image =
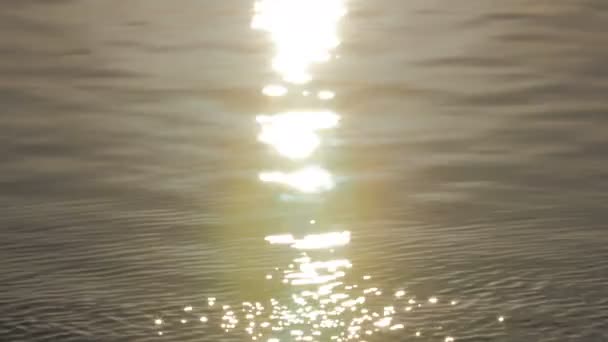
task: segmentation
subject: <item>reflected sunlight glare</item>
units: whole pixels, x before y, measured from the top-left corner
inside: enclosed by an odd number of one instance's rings
[[[309,71],[311,64],[325,62],[331,58],[330,51],[340,44],[338,36],[338,24],[340,20],[346,13],[346,8],[343,0],[260,0],[255,3],[254,14],[251,24],[252,29],[265,31],[269,33],[276,50],[272,63],[273,69],[283,77],[285,81],[296,84],[308,83],[312,78]]]
[[[272,97],[278,97],[286,95],[288,92],[287,88],[281,85],[269,84],[262,89],[262,93],[267,96]]]
[[[259,178],[262,182],[282,184],[304,193],[317,193],[329,190],[331,190],[335,185],[332,175],[326,170],[316,166],[311,166],[300,170],[289,173],[279,172],[280,171],[265,172],[259,173]]]
[[[333,128],[337,126],[340,119],[339,115],[330,111],[315,111],[311,112],[303,111],[291,111],[274,115],[257,115],[256,120],[261,127],[261,130],[258,136],[259,141],[272,146],[280,155],[293,159],[301,159],[309,157],[321,144],[321,139],[317,132],[321,130],[325,130]]]
[[[433,321],[416,319],[406,325],[405,321],[413,318],[418,309],[405,305],[416,303],[415,297],[409,297],[409,293],[401,287],[384,290],[393,295],[383,296],[383,289],[368,275],[352,274],[353,263],[347,258],[325,253],[337,246],[347,245],[350,241],[350,231],[337,232],[309,234],[297,239],[293,234],[271,235],[265,237],[267,243],[287,246],[296,251],[283,267],[276,266],[264,273],[265,285],[275,289],[284,289],[273,293],[271,298],[255,301],[246,301],[228,304],[218,303],[216,311],[202,310],[196,305],[182,306],[182,314],[174,319],[182,325],[193,324],[197,320],[202,323],[201,328],[206,329],[219,326],[225,333],[244,333],[253,341],[352,341],[365,342],[377,334],[385,335],[378,340],[387,340],[387,335],[398,336],[404,332],[420,338],[422,329],[437,341],[455,342],[457,338],[447,335],[442,326]],[[167,323],[157,314],[154,322],[157,334],[168,334],[175,325]],[[430,296],[428,302],[435,302],[434,308],[440,308],[441,303],[436,296]],[[207,302],[216,302],[215,297],[208,297]],[[504,316],[498,316],[499,323],[504,321]],[[364,285],[358,281],[365,281],[370,287]]]
[[[334,232],[318,234],[312,234],[304,236],[302,239],[295,239],[292,234],[278,235],[271,235],[266,237],[265,240],[271,244],[288,244],[293,248],[303,250],[326,249],[346,245],[350,242],[351,234],[348,230],[341,232]]]

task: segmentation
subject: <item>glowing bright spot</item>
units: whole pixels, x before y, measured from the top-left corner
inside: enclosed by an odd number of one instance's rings
[[[499,316],[498,319],[499,322],[504,322],[505,319],[504,316]]]
[[[379,328],[382,328],[387,327],[391,324],[392,318],[393,317],[385,317],[375,322],[374,325],[375,326]]]
[[[208,322],[208,318],[204,316],[201,316],[199,320],[200,320],[200,322],[204,323]]]
[[[186,306],[185,308],[184,306],[184,311],[187,312],[191,312],[193,309],[193,307],[191,306]]]
[[[305,333],[303,331],[299,330],[292,330],[291,332],[290,330],[290,335],[293,336],[301,336]]]
[[[261,131],[258,136],[259,141],[272,146],[280,155],[293,159],[303,159],[309,157],[321,144],[321,139],[317,132],[321,130],[325,130],[333,128],[338,125],[340,118],[337,114],[328,111],[299,112],[295,111],[282,113],[270,116],[266,115],[260,115],[256,117],[256,121],[261,125]]]
[[[436,304],[438,302],[438,298],[436,297],[431,297],[428,299],[429,303],[434,304]]]
[[[392,326],[391,325],[390,330],[396,330],[403,329],[404,327],[404,325],[402,324],[397,324]]]
[[[338,246],[342,246],[347,245],[350,241],[351,235],[349,231],[342,232],[334,232],[322,234],[313,234],[305,236],[304,238],[299,240],[295,240],[291,247],[303,250],[325,249]]]
[[[183,324],[186,324],[187,322],[187,320],[186,319],[182,319],[179,321]]]
[[[330,57],[330,51],[340,44],[337,34],[338,21],[347,13],[342,0],[313,0],[301,1],[269,0],[258,0],[255,4],[255,13],[251,24],[252,28],[268,32],[276,48],[276,53],[272,62],[273,69],[280,74],[287,82],[296,83],[305,83],[311,80],[309,69],[312,64],[327,61]]]
[[[444,341],[447,342],[454,342],[455,340],[453,337],[449,336],[447,337],[446,337]]]
[[[287,88],[281,85],[267,85],[262,89],[262,93],[267,96],[274,97],[278,97],[286,95],[288,91]]]
[[[330,100],[334,98],[335,97],[335,93],[331,91],[328,90],[318,91],[318,98],[322,100]]]
[[[259,175],[259,179],[263,182],[283,184],[304,193],[318,193],[332,189],[335,185],[332,175],[327,171],[321,168],[315,166],[311,166],[291,173],[275,172],[264,172]]]
[[[417,337],[421,336],[421,332],[419,331],[418,330],[415,334],[416,338]]]
[[[163,320],[161,319],[157,319],[154,321],[155,325],[161,325],[163,324]]]
[[[286,235],[273,235],[265,237],[265,240],[269,242],[271,244],[291,244],[295,241],[294,237],[290,234]]]
[[[399,298],[403,297],[406,293],[404,290],[400,290],[395,293],[395,297]]]

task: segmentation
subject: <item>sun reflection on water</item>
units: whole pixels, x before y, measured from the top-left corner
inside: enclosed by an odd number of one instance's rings
[[[255,3],[254,10],[254,15],[251,25],[253,29],[262,30],[268,32],[276,48],[276,52],[272,62],[273,69],[280,74],[286,82],[298,84],[309,82],[312,78],[309,69],[312,64],[324,62],[331,58],[330,51],[340,44],[338,36],[338,24],[340,20],[346,13],[346,8],[343,0],[260,0]]]
[[[150,318],[157,335],[169,338],[178,328],[199,326],[204,337],[219,326],[224,332],[247,337],[253,341],[277,342],[286,341],[368,341],[375,334],[395,334],[390,337],[382,335],[380,340],[395,340],[407,335],[414,337],[433,337],[437,341],[454,342],[455,338],[446,334],[442,325],[434,324],[422,310],[437,310],[442,308],[447,311],[457,310],[459,301],[430,296],[425,302],[419,300],[401,285],[394,288],[382,288],[382,282],[368,274],[358,275],[351,259],[344,253],[351,241],[351,231],[339,231],[322,233],[309,231],[298,238],[292,234],[269,235],[264,238],[272,250],[289,251],[282,264],[274,264],[260,276],[260,283],[252,286],[264,290],[268,297],[243,302],[219,301],[214,297],[208,297],[203,302],[179,307],[178,314],[156,314]],[[268,97],[303,96],[308,100],[327,103],[337,95],[331,90],[297,86],[312,81],[311,68],[314,64],[329,61],[332,52],[340,43],[337,32],[339,20],[346,14],[345,0],[257,0],[251,28],[268,32],[276,48],[271,67],[284,79],[267,85],[260,91]],[[312,156],[322,144],[322,132],[338,127],[341,117],[330,110],[304,111],[291,110],[271,115],[257,115],[256,120],[260,127],[257,140],[272,147],[279,155],[299,162]],[[303,193],[314,194],[332,190],[336,184],[330,171],[319,166],[309,165],[291,172],[269,171],[257,174],[263,183],[276,183]],[[306,229],[318,229],[317,220],[311,219]],[[498,323],[504,325],[505,316],[497,316]],[[418,313],[425,315],[423,320],[415,319]]]
[[[336,113],[329,111],[291,111],[273,115],[260,115],[255,118],[261,128],[258,138],[259,141],[272,146],[280,155],[293,159],[301,159],[309,157],[321,144],[321,139],[318,134],[319,131],[333,128],[338,125],[340,118]]]
[[[246,301],[232,305],[226,304],[201,309],[193,305],[183,306],[180,315],[175,318],[175,324],[183,326],[197,323],[203,325],[204,330],[217,325],[226,333],[248,336],[251,341],[367,341],[374,335],[384,333],[383,340],[397,338],[405,332],[418,338],[425,327],[407,320],[418,310],[424,309],[422,304],[412,307],[408,305],[417,302],[403,287],[385,291],[393,295],[382,296],[383,291],[370,275],[358,276],[354,274],[352,261],[340,254],[348,248],[351,236],[349,231],[331,232],[310,234],[299,237],[289,234],[265,236],[265,241],[276,248],[288,248],[293,251],[292,258],[282,267],[272,267],[261,282],[273,290],[271,299],[258,301]],[[158,333],[169,336],[172,325],[163,319],[157,317],[154,323]],[[429,337],[441,334],[444,341],[453,342],[456,338],[446,335],[442,328],[437,331],[429,330]],[[429,298],[429,309],[440,305],[434,296]],[[217,301],[213,296],[206,299],[209,306]],[[444,306],[453,309],[453,301]],[[216,310],[216,315],[208,310]]]
[[[348,230],[343,232],[335,232],[319,234],[313,234],[307,235],[301,239],[295,239],[292,234],[280,235],[271,235],[266,237],[265,240],[272,244],[286,244],[296,249],[304,250],[321,249],[325,249],[333,247],[342,246],[346,245],[350,242],[351,234]]]
[[[331,174],[325,169],[315,166],[311,166],[289,173],[279,171],[263,172],[259,174],[259,178],[262,182],[282,184],[304,193],[317,193],[330,190],[336,185]]]

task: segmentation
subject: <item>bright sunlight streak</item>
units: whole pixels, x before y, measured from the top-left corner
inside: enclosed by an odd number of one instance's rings
[[[339,45],[340,41],[337,32],[338,23],[346,13],[346,8],[343,0],[260,0],[255,3],[255,13],[251,25],[253,29],[267,31],[276,47],[276,52],[272,64],[273,69],[281,75],[286,82],[297,84],[307,83],[312,79],[309,69],[312,64],[324,62],[330,59],[330,51]]]
[[[259,179],[263,182],[277,183],[285,185],[304,193],[317,193],[329,190],[333,188],[335,184],[332,176],[328,171],[316,166],[312,166],[290,173],[278,172],[263,172],[259,175]]]
[[[337,114],[329,111],[304,112],[286,112],[271,116],[261,115],[255,118],[262,128],[257,140],[270,145],[281,155],[293,159],[301,159],[309,157],[321,144],[321,140],[316,131],[329,129],[337,126],[340,118]]]

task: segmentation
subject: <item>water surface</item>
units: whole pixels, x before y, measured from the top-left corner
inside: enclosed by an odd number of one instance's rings
[[[608,6],[599,0],[421,1],[376,0],[246,1],[50,1],[22,0],[0,10],[0,141],[2,148],[0,171],[0,339],[8,341],[246,341],[412,341],[608,341],[608,235],[606,231],[608,194],[607,78]]]

